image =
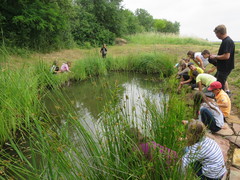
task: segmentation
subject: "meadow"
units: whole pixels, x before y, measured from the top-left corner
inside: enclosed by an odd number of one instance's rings
[[[179,58],[185,57],[188,50],[199,51],[208,49],[212,52],[217,52],[218,45],[207,42],[189,38],[181,39],[164,36],[165,42],[155,37],[156,43],[152,43],[153,39],[147,38],[154,35],[142,34],[138,37],[127,37],[131,43],[121,46],[113,46],[108,48],[109,53],[107,59],[100,58],[99,49],[95,48],[87,50],[74,49],[45,54],[32,53],[26,50],[18,50],[17,54],[14,54],[4,47],[1,48],[2,55],[1,60],[0,78],[1,90],[0,96],[1,100],[1,127],[1,135],[0,168],[1,179],[124,179],[153,179],[157,177],[163,179],[178,179],[181,161],[176,159],[175,164],[168,167],[165,163],[164,158],[158,154],[153,161],[146,160],[137,152],[130,150],[136,145],[131,138],[129,131],[131,127],[136,127],[141,129],[144,136],[149,138],[176,151],[181,158],[186,141],[178,141],[185,136],[185,128],[181,124],[181,120],[191,118],[191,108],[185,98],[185,90],[180,94],[175,93],[178,82],[174,77],[174,71],[173,66]],[[117,105],[119,87],[117,83],[109,85],[112,91],[108,105],[104,107],[99,124],[101,130],[95,133],[85,126],[84,120],[77,118],[76,110],[61,89],[67,81],[84,81],[96,76],[101,77],[111,71],[121,71],[151,74],[157,74],[161,83],[159,87],[163,93],[167,93],[169,97],[164,104],[163,112],[159,113],[156,107],[156,102],[151,102],[145,98],[147,112],[143,107],[142,118],[146,123],[139,128],[134,119],[129,117],[125,108]],[[62,62],[68,60],[72,61],[71,73],[66,73],[54,75],[49,72],[52,61],[56,59]],[[52,99],[59,114],[55,115],[51,114],[43,103],[43,98],[47,96],[50,91],[58,98]],[[234,94],[238,92],[239,81],[236,76],[239,70],[239,64],[236,62],[236,68],[229,77],[229,81]],[[190,168],[187,172],[186,179],[194,179]],[[237,97],[233,95],[235,104],[240,101]],[[239,59],[239,50],[235,58]]]

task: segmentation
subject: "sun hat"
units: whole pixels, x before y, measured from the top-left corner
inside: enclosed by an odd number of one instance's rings
[[[222,88],[222,84],[218,81],[214,81],[216,82],[212,82],[209,87],[208,90],[211,91],[217,89],[221,89]]]

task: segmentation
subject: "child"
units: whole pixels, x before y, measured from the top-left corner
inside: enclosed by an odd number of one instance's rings
[[[102,58],[106,58],[107,52],[106,44],[103,44],[103,45],[100,51],[102,54]]]
[[[60,72],[59,69],[58,64],[56,60],[54,60],[50,71],[51,73],[56,74],[59,72]]]
[[[177,75],[181,77],[179,78],[183,78],[180,80],[184,81],[188,80],[190,78],[188,74],[189,70],[188,66],[187,68],[187,63],[184,62],[186,61],[183,61],[180,66],[179,66]]]
[[[157,143],[154,141],[149,141],[148,138],[143,136],[140,131],[136,128],[131,128],[129,132],[129,137],[135,142],[137,147],[133,147],[133,150],[136,151],[140,151],[142,155],[144,155],[145,158],[149,160],[153,160],[155,150],[157,150],[158,153],[162,154],[166,158],[166,162],[168,165],[172,163],[172,159],[176,159],[177,157],[177,153],[174,151]]]
[[[215,101],[211,100],[208,98],[206,96],[203,92],[199,91],[198,92],[194,94],[194,105],[193,109],[196,116],[199,116],[199,120],[203,122],[205,126],[206,126],[214,133],[218,131],[223,127],[224,123],[224,118],[223,114],[219,108]],[[199,113],[200,110],[200,115]]]
[[[67,63],[63,63],[60,70],[62,72],[72,72],[70,70],[71,64],[72,63],[68,61]]]
[[[226,173],[226,169],[222,152],[218,144],[213,140],[205,136],[205,131],[206,129],[204,125],[201,121],[194,121],[189,124],[187,132],[187,151],[182,158],[182,169],[184,173],[186,169],[190,163],[194,163],[193,165],[194,171],[198,177],[202,180],[221,180],[225,173]]]
[[[198,66],[204,70],[205,70],[205,69],[209,62],[208,61],[210,54],[211,53],[207,50],[202,51],[204,52],[198,52],[188,51],[187,55],[190,59],[194,59],[193,60]]]

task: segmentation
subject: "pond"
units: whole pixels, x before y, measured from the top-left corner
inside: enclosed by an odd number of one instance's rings
[[[74,106],[78,113],[78,118],[87,123],[87,126],[92,130],[94,130],[96,122],[100,120],[101,114],[104,108],[107,104],[111,102],[111,96],[118,96],[118,105],[123,107],[126,114],[132,117],[134,112],[134,116],[136,120],[141,124],[141,114],[146,108],[146,100],[156,103],[159,112],[161,112],[163,99],[168,97],[161,92],[161,83],[157,76],[140,74],[132,73],[111,73],[103,77],[97,78],[91,78],[90,80],[77,82],[63,88],[63,93],[68,99],[70,103]],[[45,101],[47,107],[51,114],[59,114],[59,109],[61,109],[61,104],[56,106],[52,100],[58,98],[51,92],[48,97]],[[61,121],[65,121],[62,118]]]

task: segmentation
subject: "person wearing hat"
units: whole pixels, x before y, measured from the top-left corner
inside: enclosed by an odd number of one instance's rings
[[[228,117],[230,115],[231,107],[231,101],[227,93],[222,89],[221,90],[222,86],[222,84],[218,81],[214,81],[216,82],[212,82],[209,87],[208,90],[213,92],[215,94],[215,98],[218,105],[220,109],[223,113],[224,117]]]
[[[189,64],[188,62],[188,68],[190,69],[189,73],[188,71],[189,79],[184,81],[184,80],[180,82],[179,86],[178,87],[178,91],[180,91],[180,90],[184,84],[190,84],[192,89],[194,89],[196,86],[196,79],[197,75],[202,73],[204,72],[201,68],[197,67],[194,66],[194,63],[190,62]]]
[[[201,90],[202,92],[202,86],[203,88],[202,84],[203,85],[207,87],[213,82],[215,82],[217,79],[213,76],[209,74],[203,73],[201,74],[199,74],[196,78],[196,82],[200,92]]]

